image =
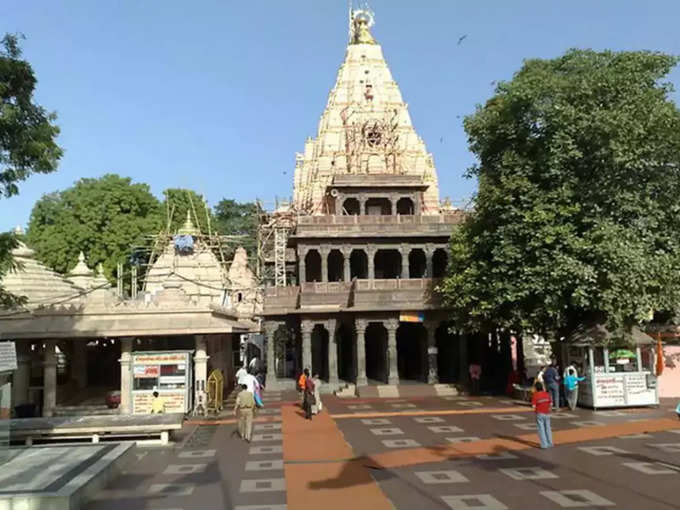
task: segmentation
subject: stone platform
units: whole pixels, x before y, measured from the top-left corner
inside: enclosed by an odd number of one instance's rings
[[[134,443],[114,444],[20,447],[9,449],[9,461],[0,466],[0,510],[75,510],[80,508],[100,490],[121,473],[124,466],[134,455]]]

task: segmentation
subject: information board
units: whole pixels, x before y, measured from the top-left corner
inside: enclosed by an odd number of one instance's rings
[[[157,391],[165,403],[165,412],[170,413],[174,412],[183,413],[190,411],[192,403],[192,378],[191,351],[165,351],[163,352],[146,352],[132,353],[132,373],[133,377],[132,398],[132,413],[137,414],[146,414],[150,413],[153,392]]]

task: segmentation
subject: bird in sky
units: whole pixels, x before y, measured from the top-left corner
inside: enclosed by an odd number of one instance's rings
[[[459,45],[467,38],[467,34],[465,34],[458,38],[457,45]]]

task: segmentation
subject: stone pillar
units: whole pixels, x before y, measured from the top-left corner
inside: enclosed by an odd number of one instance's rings
[[[88,382],[87,363],[87,339],[74,339],[72,342],[72,352],[71,377],[76,383],[77,388],[81,390],[87,387]]]
[[[43,386],[43,416],[48,417],[53,416],[54,408],[56,407],[57,375],[56,341],[52,340],[46,340],[45,345],[43,368],[44,379]]]
[[[393,216],[397,215],[396,214],[396,207],[397,197],[394,195],[389,195],[388,199],[390,203],[390,214]]]
[[[436,384],[439,382],[438,371],[438,354],[436,342],[436,332],[438,324],[435,322],[428,322],[424,324],[427,332],[426,353],[427,351],[427,384]]]
[[[131,414],[133,410],[132,405],[132,339],[125,338],[120,340],[121,352],[121,356],[119,360],[121,367],[121,378],[119,414]]]
[[[319,251],[321,258],[321,282],[328,282],[328,259],[330,251],[330,247],[320,247]]]
[[[343,256],[344,270],[344,282],[351,282],[351,247],[343,247],[342,252]]]
[[[388,346],[387,350],[389,367],[388,384],[393,385],[398,385],[399,383],[397,351],[397,330],[399,326],[399,321],[395,318],[387,320],[383,322],[388,334]]]
[[[469,381],[468,373],[469,369],[468,356],[468,339],[467,334],[459,331],[459,375],[458,380],[459,384],[468,385]]]
[[[301,321],[302,345],[302,365],[303,370],[307,367],[311,372],[312,368],[312,355],[311,342],[312,332],[314,328],[314,323],[308,320]]]
[[[409,269],[409,256],[410,250],[407,245],[402,245],[399,250],[401,255],[401,266],[402,264],[401,273],[401,279],[408,279],[410,276]]]
[[[328,355],[329,377],[329,384],[333,385],[337,385],[339,381],[338,372],[337,345],[337,323],[336,319],[330,319],[326,322],[326,326],[328,333]]]
[[[366,373],[366,363],[365,340],[365,333],[368,325],[368,321],[363,319],[355,319],[356,340],[356,352],[357,366],[356,375],[357,373],[356,382],[356,386],[364,386],[368,384]]]
[[[204,398],[207,382],[207,364],[209,357],[207,354],[207,340],[205,335],[195,335],[194,371],[194,389],[196,396],[194,403],[194,407],[199,404],[205,406]]]
[[[17,369],[12,375],[12,405],[15,406],[29,403],[29,390],[31,374],[31,364],[32,358],[30,348],[30,343],[26,341],[15,341],[17,357]]]
[[[367,215],[368,213],[366,209],[366,203],[368,199],[362,196],[360,198],[359,196],[360,210],[360,215]]]
[[[306,250],[301,250],[298,255],[299,271],[299,284],[301,285],[306,282]]]
[[[425,278],[433,278],[433,261],[434,247],[429,244],[424,249],[426,260],[426,267]]]
[[[275,341],[275,334],[279,327],[279,323],[273,322],[263,322],[262,328],[264,332],[267,345],[266,356],[266,364],[267,368],[266,377],[266,382],[267,386],[272,385],[272,387],[277,383],[276,364]]]
[[[368,280],[375,280],[375,262],[376,248],[373,246],[369,246],[366,248],[366,252],[368,260]]]

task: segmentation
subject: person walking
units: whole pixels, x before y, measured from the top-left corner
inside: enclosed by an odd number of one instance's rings
[[[540,442],[540,447],[544,449],[553,447],[552,435],[550,418],[551,404],[551,396],[544,390],[542,382],[536,382],[536,391],[532,397],[532,406],[535,412],[537,428]]]
[[[305,392],[306,380],[307,378],[305,374],[309,372],[308,369],[304,369],[299,378],[297,383],[298,391],[299,391],[301,395],[300,405],[304,410]]]
[[[312,407],[312,414],[316,415],[322,411],[323,407],[322,402],[320,396],[320,390],[322,383],[318,374],[315,374],[312,379],[314,386],[314,391],[315,403]]]
[[[305,411],[305,418],[311,421],[312,417],[312,407],[315,403],[314,389],[314,383],[309,374],[309,369],[305,368],[304,370],[305,380],[305,388],[303,394],[303,407]]]
[[[480,390],[480,382],[482,371],[481,367],[478,363],[474,362],[469,365],[469,372],[471,383],[471,389],[472,395],[478,395]]]
[[[247,368],[246,370],[245,366],[241,366],[237,371],[235,374],[236,384],[238,388],[242,383],[243,385],[243,380],[248,373]]]
[[[255,405],[253,392],[248,391],[246,384],[240,386],[241,390],[237,396],[234,409],[234,413],[238,419],[238,430],[240,437],[250,443],[252,434],[253,422],[253,416]]]
[[[578,382],[585,380],[585,377],[577,377],[575,369],[569,368],[567,374],[564,379],[564,384],[566,396],[567,404],[570,410],[574,410],[577,404],[578,396]]]
[[[558,382],[560,378],[558,373],[554,366],[554,363],[551,363],[545,370],[543,374],[543,381],[545,385],[546,390],[549,392],[552,399],[553,410],[557,410],[559,405],[559,382]]]

